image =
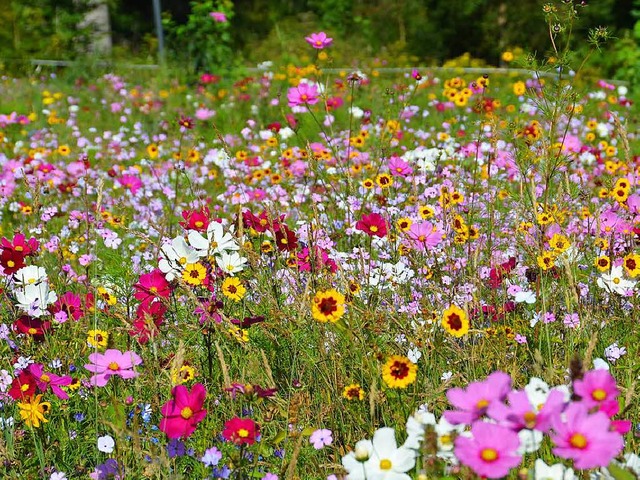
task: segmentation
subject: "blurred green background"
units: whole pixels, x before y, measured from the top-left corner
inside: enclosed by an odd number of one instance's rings
[[[215,71],[241,65],[252,65],[264,61],[302,63],[313,60],[314,53],[303,40],[308,33],[324,30],[335,40],[330,52],[334,66],[353,66],[356,61],[378,59],[378,64],[391,66],[442,65],[445,61],[466,55],[459,61],[481,65],[503,65],[502,52],[521,48],[525,53],[547,54],[551,46],[548,26],[542,9],[554,2],[531,0],[510,1],[494,0],[264,0],[212,1],[160,0],[164,27],[167,62],[196,71]],[[156,63],[158,59],[158,42],[154,27],[153,0],[0,0],[0,67],[5,71],[19,71],[28,59],[105,59],[139,63]],[[588,49],[587,38],[589,29],[606,25],[614,38],[602,47],[602,54],[591,56],[587,67],[594,75],[630,81],[640,77],[640,0],[556,0],[555,4],[573,4],[579,16],[574,24],[556,26],[565,30],[570,29],[575,39],[572,48],[580,54]],[[229,20],[225,23],[217,22],[208,15],[211,11],[224,12]],[[86,17],[101,4],[103,15],[92,22]],[[100,28],[105,32],[98,42],[95,35]]]

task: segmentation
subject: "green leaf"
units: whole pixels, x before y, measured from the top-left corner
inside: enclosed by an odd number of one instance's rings
[[[619,480],[637,480],[636,476],[627,470],[622,468],[612,462],[607,468],[610,474],[614,479]]]
[[[286,431],[282,431],[278,433],[273,440],[274,445],[275,444],[278,444],[287,438],[287,433]]]
[[[307,427],[300,433],[304,436],[310,436],[316,429],[317,428],[311,427]]]

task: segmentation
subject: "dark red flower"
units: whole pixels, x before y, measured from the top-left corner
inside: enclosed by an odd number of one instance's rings
[[[385,221],[383,217],[376,213],[372,213],[368,215],[363,215],[362,219],[356,223],[356,229],[365,233],[370,236],[384,237],[387,232],[387,226]]]
[[[44,335],[51,327],[50,321],[44,321],[40,319],[31,317],[27,315],[23,315],[13,322],[13,329],[19,333],[26,334],[32,336],[34,339],[39,341],[44,340]]]
[[[167,307],[158,301],[148,303],[144,303],[139,305],[136,312],[136,318],[133,323],[134,329],[130,332],[132,336],[137,336],[137,341],[141,344],[145,344],[152,338],[158,335],[158,328],[164,321],[164,314],[166,313]]]
[[[8,393],[14,400],[22,400],[35,394],[37,384],[35,378],[25,370],[20,373],[18,377],[14,378]]]
[[[287,227],[284,223],[276,232],[276,244],[279,250],[284,251],[293,251],[297,249],[298,245],[297,238],[294,232]]]
[[[26,265],[24,261],[25,255],[21,252],[10,249],[3,249],[0,255],[0,265],[3,269],[4,275],[10,275],[14,273]]]

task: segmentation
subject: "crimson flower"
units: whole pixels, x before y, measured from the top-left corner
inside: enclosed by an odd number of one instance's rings
[[[362,219],[356,223],[356,229],[365,233],[370,236],[376,236],[381,238],[385,236],[387,232],[387,225],[383,217],[376,213],[372,213],[368,215],[363,215]]]
[[[169,439],[184,438],[188,438],[195,430],[198,424],[205,418],[207,411],[202,408],[206,395],[206,389],[200,382],[192,386],[191,392],[183,385],[178,385],[173,388],[171,393],[173,398],[163,405],[161,412],[163,416],[158,428],[165,433]]]
[[[207,231],[207,228],[210,222],[210,211],[208,207],[204,206],[199,210],[183,210],[182,215],[185,221],[178,223],[186,230],[195,230],[203,233]]]
[[[13,326],[14,331],[32,336],[35,340],[40,341],[44,340],[44,334],[50,329],[51,325],[50,321],[47,321],[31,317],[27,315],[23,315],[14,321]]]
[[[235,417],[225,423],[222,435],[224,439],[238,445],[253,445],[259,435],[259,425],[250,418],[245,418]]]
[[[14,400],[21,400],[35,394],[36,386],[36,382],[33,376],[26,371],[22,371],[17,377],[13,379],[11,386],[8,393]]]

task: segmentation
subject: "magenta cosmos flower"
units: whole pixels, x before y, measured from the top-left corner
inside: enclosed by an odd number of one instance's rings
[[[171,393],[173,398],[163,405],[161,412],[164,417],[159,424],[159,429],[165,433],[169,439],[184,438],[188,438],[195,430],[198,424],[205,418],[207,411],[202,408],[206,395],[206,388],[201,384],[197,383],[192,388],[190,393],[184,385],[178,385],[173,388]]]
[[[450,403],[459,410],[452,411],[445,411],[443,415],[448,422],[454,425],[461,424],[470,424],[485,414],[489,405],[493,402],[500,402],[506,397],[510,390],[511,378],[508,374],[500,371],[496,371],[489,375],[486,380],[479,382],[473,382],[469,384],[466,390],[461,388],[453,388],[448,390],[446,395]]]
[[[575,468],[582,469],[589,469],[599,467],[606,467],[617,454],[623,449],[624,443],[622,436],[615,431],[611,430],[611,421],[605,413],[599,411],[591,414],[588,413],[588,407],[582,402],[577,402],[569,405],[564,412],[564,422],[561,415],[556,415],[552,420],[553,433],[550,437],[556,446],[553,450],[554,454],[562,458],[573,459]]]
[[[69,376],[61,376],[51,373],[45,373],[43,364],[34,363],[28,366],[28,371],[34,379],[39,390],[44,393],[50,387],[53,393],[59,398],[65,400],[69,398],[68,394],[59,387],[71,385],[73,379]]]
[[[596,407],[608,414],[617,407],[618,403],[616,398],[619,393],[614,377],[605,369],[599,369],[586,372],[582,380],[575,380],[573,384],[574,393],[580,396],[583,403],[589,408]]]
[[[455,440],[454,454],[461,463],[470,467],[480,476],[488,478],[498,478],[505,477],[511,469],[521,464],[522,457],[517,453],[520,443],[518,434],[502,426],[478,421],[472,425],[471,430],[472,438],[459,436]]]
[[[215,21],[219,23],[223,23],[227,22],[227,18],[225,13],[221,12],[210,12],[210,14],[209,14],[213,19]]]
[[[287,95],[289,108],[304,105],[312,105],[318,103],[319,99],[319,92],[317,86],[314,84],[310,84],[303,82],[298,85],[298,86],[290,88]]]
[[[325,32],[320,32],[316,33],[312,33],[307,37],[305,39],[309,45],[316,49],[323,49],[331,45],[333,41],[333,39],[327,36]]]
[[[108,349],[103,353],[94,352],[88,356],[90,363],[83,366],[89,371],[95,373],[90,380],[91,385],[102,387],[106,385],[110,377],[115,375],[127,379],[136,378],[139,374],[133,370],[133,367],[141,364],[142,360],[137,354],[131,351],[122,352],[115,349]]]

